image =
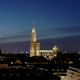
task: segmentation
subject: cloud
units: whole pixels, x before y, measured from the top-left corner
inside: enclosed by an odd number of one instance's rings
[[[26,39],[26,41],[30,39],[30,34],[26,31],[22,31],[20,32],[13,33],[11,34],[7,34],[2,37],[0,37],[0,43],[10,42],[19,41],[25,41]]]
[[[66,26],[64,27],[58,28],[58,31],[70,33],[78,33],[79,32],[80,34],[80,26],[67,26],[69,27]]]

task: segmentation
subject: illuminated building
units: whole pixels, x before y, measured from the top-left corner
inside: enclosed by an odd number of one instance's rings
[[[53,50],[40,50],[40,54],[46,58],[49,59],[53,59],[51,58],[57,57],[57,53],[59,52],[59,48],[55,45],[52,49]]]
[[[40,56],[40,44],[37,40],[36,35],[35,24],[33,22],[32,29],[31,38],[30,51],[30,57],[35,56]]]
[[[35,28],[35,24],[33,23],[32,27],[31,38],[30,51],[30,57],[35,56],[42,56],[48,59],[53,59],[51,58],[57,57],[57,53],[60,51],[58,47],[56,45],[50,50],[40,50],[40,42],[37,41],[37,37]]]
[[[80,80],[80,68],[69,67],[69,69],[67,71],[67,80]]]

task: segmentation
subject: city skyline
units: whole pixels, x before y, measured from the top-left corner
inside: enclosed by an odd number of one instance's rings
[[[36,37],[40,40],[42,40],[51,39],[55,41],[56,42],[51,42],[55,44],[55,43],[65,48],[71,47],[70,48],[70,49],[73,48],[73,49],[76,48],[80,49],[79,42],[80,38],[80,4],[79,6],[80,1],[78,0],[65,0],[67,1],[61,0],[29,0],[1,0],[0,3],[0,35],[0,43],[4,43],[3,44],[7,43],[20,42],[24,42],[30,40],[31,36],[30,38],[32,26],[33,19],[35,22],[37,33],[38,36]],[[57,39],[61,39],[63,41],[61,42],[57,41]],[[73,38],[69,40],[68,37],[72,37]]]

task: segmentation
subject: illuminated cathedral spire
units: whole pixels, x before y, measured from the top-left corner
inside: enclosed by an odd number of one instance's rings
[[[31,36],[32,34],[32,39],[31,40],[32,42],[36,42],[37,41],[36,36],[35,24],[34,20],[32,26],[32,32]]]
[[[36,36],[36,32],[34,20],[32,26],[31,38],[30,51],[30,57],[35,56],[40,56],[40,44],[37,40]]]

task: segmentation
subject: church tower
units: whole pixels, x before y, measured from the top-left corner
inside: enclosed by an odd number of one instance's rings
[[[31,38],[30,51],[30,57],[35,56],[40,56],[40,44],[37,40],[37,38],[35,26],[34,22],[33,21],[32,27]]]
[[[31,38],[31,42],[36,42],[37,41],[36,36],[36,34],[35,25],[33,21],[32,28]]]

